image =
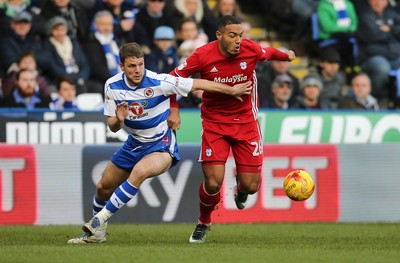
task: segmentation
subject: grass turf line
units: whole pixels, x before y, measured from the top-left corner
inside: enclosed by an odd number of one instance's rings
[[[252,224],[214,224],[204,244],[188,244],[188,237],[194,229],[194,224],[114,224],[110,223],[108,229],[107,242],[102,244],[91,244],[77,245],[65,244],[68,239],[81,234],[80,226],[0,226],[0,262],[4,263],[31,262],[72,262],[105,262],[109,263],[126,262],[134,263],[141,262],[204,262],[208,263],[221,262],[233,263],[238,262],[352,262],[399,262],[400,254],[400,236],[398,232],[400,223],[316,223]]]

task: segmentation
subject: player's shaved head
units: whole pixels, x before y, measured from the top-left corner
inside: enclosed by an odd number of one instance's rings
[[[218,21],[217,26],[217,31],[218,31],[222,32],[225,28],[227,25],[236,24],[240,24],[243,22],[240,19],[234,16],[228,15],[224,15],[226,16],[222,16]]]

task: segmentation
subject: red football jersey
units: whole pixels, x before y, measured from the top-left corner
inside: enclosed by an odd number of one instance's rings
[[[240,53],[234,57],[226,57],[220,52],[217,41],[211,42],[199,48],[183,63],[175,69],[175,75],[183,77],[190,77],[196,73],[200,73],[201,78],[217,82],[224,83],[231,86],[251,80],[253,87],[251,95],[242,95],[243,103],[231,96],[220,93],[203,92],[203,103],[201,109],[201,117],[206,120],[225,123],[247,123],[255,120],[257,115],[258,110],[257,79],[255,75],[255,68],[257,61],[267,61],[267,53],[255,42],[247,39],[243,39],[240,49]]]

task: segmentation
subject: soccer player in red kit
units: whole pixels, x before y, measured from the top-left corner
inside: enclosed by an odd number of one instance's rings
[[[244,209],[248,194],[254,194],[259,190],[262,163],[263,145],[257,117],[258,108],[257,81],[255,74],[255,66],[258,61],[276,60],[291,61],[296,58],[293,51],[282,52],[272,47],[262,48],[256,42],[243,38],[243,28],[239,19],[228,15],[219,19],[216,35],[217,40],[209,43],[199,48],[183,63],[173,71],[177,76],[188,77],[200,72],[201,78],[231,85],[251,80],[253,88],[251,96],[243,97],[243,102],[239,102],[231,97],[221,94],[204,92],[201,110],[202,126],[203,130],[202,134],[201,151],[199,161],[201,162],[205,181],[199,186],[200,208],[200,216],[196,227],[189,240],[190,243],[203,243],[211,224],[211,213],[220,200],[220,188],[223,182],[225,171],[225,164],[231,148],[235,160],[237,173],[236,178],[237,184],[235,198],[235,202],[238,209]]]

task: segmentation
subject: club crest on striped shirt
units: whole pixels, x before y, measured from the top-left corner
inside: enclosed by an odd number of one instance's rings
[[[151,88],[146,88],[144,91],[144,96],[148,98],[150,98],[154,96],[154,90]]]

